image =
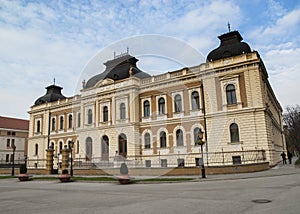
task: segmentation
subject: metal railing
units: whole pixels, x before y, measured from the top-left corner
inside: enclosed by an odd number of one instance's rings
[[[119,155],[108,157],[78,158],[73,158],[73,169],[100,169],[115,168],[119,167],[121,163],[126,163],[128,167],[135,168],[149,168],[162,167],[166,168],[171,167],[199,167],[204,159],[204,166],[225,166],[237,164],[242,164],[259,163],[266,162],[266,154],[265,150],[242,150],[240,151],[231,151],[215,152],[203,153],[203,159],[201,153],[172,154],[160,154],[150,155],[130,156],[124,157]],[[28,159],[27,164],[28,168],[45,168],[46,164],[46,159]],[[54,158],[54,168],[60,168],[60,164],[61,158],[58,163],[56,158]]]

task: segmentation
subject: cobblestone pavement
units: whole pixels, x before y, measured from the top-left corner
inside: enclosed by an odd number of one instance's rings
[[[40,181],[20,182],[16,179],[0,179],[0,213],[7,213],[11,214],[22,213],[39,214],[43,213],[48,214],[56,213],[73,214],[86,213],[90,214],[99,213],[107,214],[116,213],[148,214],[157,213],[169,214],[184,213],[188,214],[193,213],[213,214],[217,213],[230,214],[300,214],[300,169],[296,168],[292,165],[279,165],[264,172],[223,175],[213,175],[209,176],[205,179],[199,179],[195,175],[195,182],[142,184],[120,185],[116,183],[88,183],[82,182],[60,183],[57,181]]]

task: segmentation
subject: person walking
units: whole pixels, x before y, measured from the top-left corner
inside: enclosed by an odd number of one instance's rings
[[[287,164],[286,160],[286,156],[285,152],[282,152],[281,155],[283,162],[283,164]]]
[[[293,156],[291,152],[289,151],[288,150],[287,155],[289,162],[290,165],[292,162],[292,158]]]

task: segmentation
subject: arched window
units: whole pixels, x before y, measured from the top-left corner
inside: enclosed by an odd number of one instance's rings
[[[236,123],[232,123],[230,126],[230,134],[231,142],[239,142],[239,129],[237,124]]]
[[[237,103],[236,99],[236,95],[235,86],[233,84],[229,84],[228,86],[227,84],[226,91],[227,103],[228,105],[232,104],[236,104]]]
[[[194,132],[194,144],[197,145],[199,144],[197,144],[198,142],[196,141],[200,140],[198,138],[200,132],[202,132],[202,130],[200,128],[196,127],[193,132]]]
[[[149,117],[150,115],[150,103],[147,99],[146,102],[145,100],[143,105],[144,111],[144,117]]]
[[[158,103],[159,112],[160,116],[161,114],[165,114],[165,99],[163,98],[159,98]]]
[[[182,112],[182,99],[180,95],[178,93],[174,98],[175,112]]]
[[[64,124],[64,117],[62,116],[60,116],[60,130],[63,130]]]
[[[60,140],[59,145],[59,153],[62,153],[63,145],[63,144]]]
[[[126,117],[126,108],[125,103],[121,103],[120,106],[120,119],[125,119]]]
[[[119,155],[124,156],[122,157],[127,157],[127,138],[125,134],[120,134],[119,137]]]
[[[86,140],[86,160],[91,161],[92,157],[92,138],[90,137],[89,136]]]
[[[52,118],[51,129],[53,131],[55,131],[55,118]]]
[[[160,147],[162,148],[166,148],[167,147],[166,136],[166,132],[162,131],[161,133],[160,131]]]
[[[37,157],[38,153],[38,144],[35,144],[35,154]]]
[[[108,120],[108,108],[109,107],[105,106],[103,108],[103,122],[107,122]]]
[[[68,120],[68,128],[71,129],[73,125],[72,122],[73,124],[73,119],[72,115],[69,115]]]
[[[151,144],[150,135],[149,133],[145,133],[144,138],[144,145],[145,149],[147,149],[151,148]]]
[[[40,133],[41,131],[41,123],[39,119],[37,122],[37,128],[36,126],[37,133]]]
[[[181,129],[178,129],[176,132],[176,145],[179,146],[183,146],[184,145],[183,142],[183,133]]]
[[[192,110],[195,110],[200,109],[199,94],[197,91],[193,91],[191,95],[191,98]]]
[[[81,114],[79,112],[77,115],[77,127],[80,127],[81,121]]]
[[[102,157],[101,155],[102,160],[109,160],[109,139],[105,134],[102,138],[101,145],[101,149]]]
[[[93,113],[91,109],[89,109],[88,112],[88,124],[92,124],[93,120]]]

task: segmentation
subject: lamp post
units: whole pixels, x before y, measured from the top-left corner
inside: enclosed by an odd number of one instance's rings
[[[24,165],[25,163],[25,168],[27,168],[27,159],[28,159],[27,155],[24,155],[24,163],[25,161]]]
[[[12,158],[12,169],[11,176],[14,176],[14,172],[15,164],[14,160],[15,158],[15,153],[16,147],[14,144],[12,147],[13,151]]]
[[[205,143],[203,140],[203,132],[200,128],[200,130],[197,137],[197,144],[201,146],[201,154],[202,158],[201,169],[202,178],[206,178],[205,171],[204,163],[203,152],[203,146]]]
[[[72,155],[73,151],[73,147],[74,143],[73,141],[70,141],[68,142],[71,155],[70,160],[70,176],[73,176],[73,153]]]

